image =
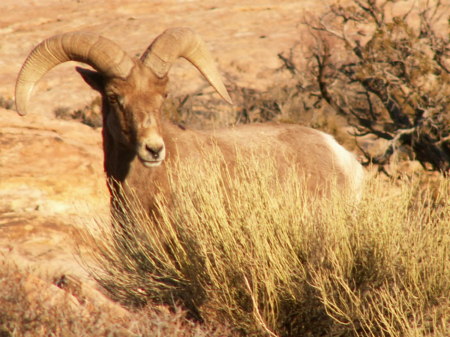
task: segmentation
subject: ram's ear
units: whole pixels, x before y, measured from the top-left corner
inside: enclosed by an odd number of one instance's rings
[[[76,71],[80,74],[84,81],[93,89],[101,93],[104,91],[105,81],[105,79],[103,75],[96,71],[80,67],[76,67]]]

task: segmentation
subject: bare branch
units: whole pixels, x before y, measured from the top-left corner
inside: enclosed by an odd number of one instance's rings
[[[297,73],[297,68],[295,64],[292,59],[292,53],[289,58],[286,58],[282,53],[278,53],[277,55],[278,57],[283,63],[284,68],[286,68],[292,75],[296,75]],[[292,48],[291,49],[292,51]]]
[[[447,142],[450,142],[450,135],[448,136],[443,138],[439,140],[436,144],[441,145],[442,145]]]
[[[417,0],[414,0],[410,7],[410,9],[402,16],[402,20],[405,21],[412,12],[415,7],[417,3]]]
[[[368,91],[373,93],[378,96],[388,112],[393,122],[397,124],[402,128],[407,127],[411,127],[412,124],[408,117],[402,110],[401,106],[398,102],[396,98],[389,92],[388,87],[385,80],[378,78],[366,78],[361,81],[361,83]]]
[[[384,16],[383,12],[378,9],[374,0],[366,0],[367,4],[365,6],[361,0],[354,0],[355,3],[364,11],[370,15],[377,26],[377,27],[381,27],[383,24],[384,20]],[[382,16],[379,19],[378,15]]]
[[[314,54],[314,59],[315,57],[318,67],[318,72],[317,79],[319,86],[320,91],[322,96],[325,100],[336,112],[338,114],[342,116],[348,116],[347,112],[335,101],[333,97],[328,90],[328,86],[325,77],[325,70],[330,57],[328,45],[324,44],[324,51],[322,55]]]
[[[360,126],[364,127],[364,132],[370,133],[375,135],[380,138],[388,140],[392,139],[393,137],[390,133],[376,129],[373,125],[375,121],[368,119],[362,117],[358,114],[352,109],[350,109],[350,113],[356,118]]]
[[[391,157],[397,150],[400,146],[406,144],[411,143],[411,139],[412,135],[416,130],[416,128],[411,128],[409,129],[399,130],[395,136],[388,144],[383,154],[380,155],[373,158],[373,162],[376,164],[381,164],[383,165],[388,163]]]

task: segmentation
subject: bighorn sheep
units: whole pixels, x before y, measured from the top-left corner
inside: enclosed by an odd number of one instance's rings
[[[49,38],[34,48],[23,65],[16,82],[16,103],[18,114],[26,115],[28,102],[36,82],[53,67],[67,61],[78,61],[92,66],[96,71],[77,69],[88,84],[101,93],[103,101],[103,124],[104,166],[108,179],[117,182],[110,192],[117,193],[126,185],[133,188],[142,204],[151,214],[155,209],[155,196],[157,192],[168,193],[167,162],[177,159],[187,166],[193,158],[197,158],[206,150],[215,146],[221,150],[226,161],[233,162],[236,147],[244,154],[263,148],[262,153],[276,160],[279,170],[283,171],[288,166],[296,167],[307,179],[308,188],[314,189],[325,186],[335,178],[339,186],[358,194],[362,183],[363,169],[353,155],[336,142],[332,136],[316,130],[298,125],[269,123],[246,125],[208,132],[185,130],[162,119],[160,109],[165,97],[170,67],[177,58],[183,57],[195,66],[224,100],[232,102],[204,42],[192,30],[185,28],[175,28],[167,30],[157,37],[139,59],[131,58],[118,46],[110,40],[95,34],[84,32],[67,33]]]

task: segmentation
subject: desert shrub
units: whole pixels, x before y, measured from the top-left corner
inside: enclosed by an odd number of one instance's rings
[[[62,106],[58,107],[54,110],[55,117],[60,119],[71,120],[76,120],[93,128],[102,127],[103,121],[101,111],[101,101],[100,97],[97,97],[84,107],[80,109],[72,110],[70,108]]]
[[[15,105],[14,104],[14,100],[11,98],[6,98],[2,96],[0,96],[0,107],[4,108],[8,110],[13,109]]]
[[[355,127],[355,136],[362,139],[368,135],[384,141],[384,149],[375,154],[362,150],[369,162],[379,165],[382,170],[399,151],[406,152],[409,158],[419,161],[424,168],[446,174],[450,171],[450,95],[449,78],[450,68],[449,59],[450,41],[448,33],[449,26],[448,5],[439,0],[419,2],[414,1],[406,2],[395,1],[354,0],[343,4],[337,3],[330,6],[326,12],[316,17],[312,16],[304,21],[314,41],[310,49],[309,75],[314,77],[320,96],[338,114],[347,118],[348,122]],[[284,57],[286,68],[295,74],[297,66],[293,58]],[[404,10],[393,16],[393,6],[401,3]]]
[[[281,182],[274,173],[274,164],[268,158],[263,161],[247,158],[238,160],[233,175],[220,164],[220,155],[205,153],[206,160],[193,168],[176,167],[177,179],[172,175],[173,188],[177,191],[172,200],[160,200],[160,216],[153,223],[134,199],[123,202],[130,211],[128,218],[116,219],[116,226],[99,222],[99,227],[85,238],[96,248],[93,255],[96,267],[91,269],[99,283],[107,289],[113,298],[129,305],[162,304],[181,305],[196,321],[224,323],[246,336],[299,336],[303,335],[388,336],[445,335],[450,323],[449,301],[450,295],[449,230],[450,220],[449,181],[438,176],[435,183],[423,184],[416,178],[387,182],[379,178],[370,178],[362,200],[356,205],[337,192],[326,199],[315,198],[305,193],[302,180],[292,171]]]

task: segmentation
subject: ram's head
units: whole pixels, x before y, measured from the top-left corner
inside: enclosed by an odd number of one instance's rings
[[[175,28],[167,30],[156,38],[145,51],[140,59],[133,59],[117,45],[110,40],[95,34],[83,32],[68,33],[52,37],[42,42],[30,53],[21,70],[16,84],[16,104],[19,114],[23,115],[27,114],[27,104],[37,81],[51,69],[57,65],[69,61],[78,61],[90,65],[95,71],[79,69],[84,79],[94,88],[102,94],[103,102],[104,125],[116,143],[122,145],[138,156],[146,167],[159,166],[165,157],[165,146],[161,123],[160,109],[166,95],[167,74],[173,62],[181,56],[194,65],[225,100],[231,104],[231,100],[224,86],[211,56],[202,40],[192,30],[185,28]]]

